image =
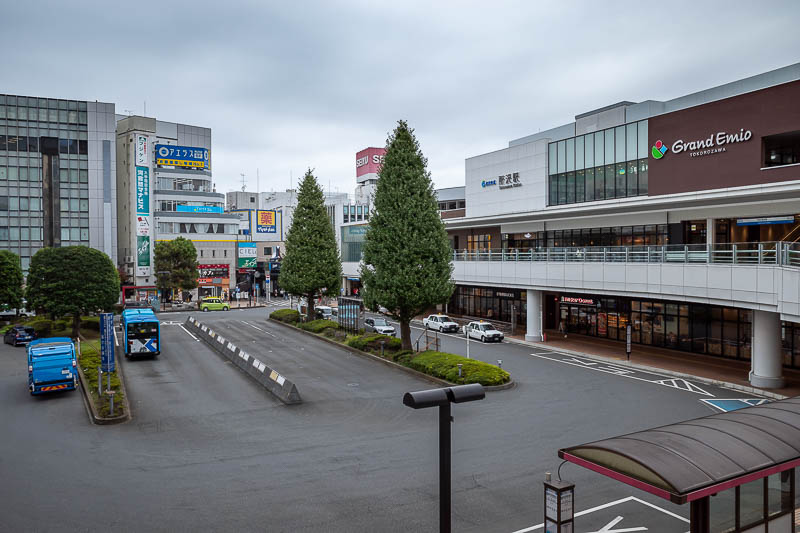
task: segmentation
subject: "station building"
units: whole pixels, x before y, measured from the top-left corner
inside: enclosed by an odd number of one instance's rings
[[[752,362],[751,383],[764,387],[782,387],[782,367],[800,368],[800,182],[800,66],[794,65],[666,101],[621,102],[575,116],[572,122],[509,142],[506,148],[466,159],[465,216],[445,220],[454,250],[454,279],[457,285],[448,307],[451,314],[526,324],[528,340],[542,340],[543,330],[564,328],[571,333],[624,341],[630,324],[633,343]]]

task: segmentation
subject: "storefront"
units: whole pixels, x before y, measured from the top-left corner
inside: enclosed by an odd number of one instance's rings
[[[220,297],[227,298],[230,280],[229,264],[202,264],[198,266],[198,298],[208,297]]]
[[[517,289],[484,288],[458,285],[451,297],[448,307],[448,312],[453,314],[508,323],[512,323],[512,315],[516,314],[516,324],[525,324],[527,314],[526,291]]]

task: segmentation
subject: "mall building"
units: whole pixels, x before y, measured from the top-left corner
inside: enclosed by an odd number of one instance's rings
[[[800,369],[800,184],[800,64],[794,65],[666,101],[621,102],[580,114],[572,122],[509,142],[506,148],[466,159],[465,216],[445,220],[454,250],[454,277],[457,287],[447,307],[452,314],[526,325],[526,339],[542,340],[544,331],[562,328],[576,334],[624,341],[630,324],[633,343],[752,362],[751,382],[758,387],[782,387],[782,367]]]

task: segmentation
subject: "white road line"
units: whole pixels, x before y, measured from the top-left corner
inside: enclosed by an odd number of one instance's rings
[[[249,326],[257,330],[267,334],[273,337],[273,338],[277,338],[278,337],[274,334],[268,331],[258,327],[245,321],[239,321],[244,324]]]
[[[621,372],[621,368],[610,365],[606,368],[602,367],[589,367],[582,364],[578,364],[566,360],[549,357],[540,354],[532,353],[530,355],[560,363],[609,374],[617,375],[625,378],[637,380],[670,388],[676,388],[688,392],[705,395],[713,397],[713,395],[696,387],[698,390],[677,387],[663,382],[664,380],[650,380],[634,376],[627,375],[628,370]],[[650,372],[645,372],[649,374]]]
[[[116,328],[112,328],[113,330],[115,341],[115,346],[119,346],[120,345],[118,340]]]
[[[181,324],[179,324],[179,327],[182,329],[196,341],[200,342],[200,339],[199,339],[190,332]]]
[[[577,517],[594,512],[635,499],[633,496],[629,496],[624,498],[604,504],[582,511],[575,513],[574,517]],[[541,523],[524,529],[518,530],[512,533],[525,533],[539,529],[543,527],[545,523]]]
[[[687,523],[691,523],[689,519],[662,508],[656,505],[633,496],[630,496],[632,500],[652,508],[660,511],[663,513],[683,521]]]

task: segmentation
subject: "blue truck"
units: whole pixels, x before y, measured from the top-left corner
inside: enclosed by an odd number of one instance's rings
[[[28,372],[28,381],[30,393],[34,395],[61,390],[74,390],[77,385],[77,365],[75,348],[71,339],[64,337],[53,337],[30,341],[27,348]]]

